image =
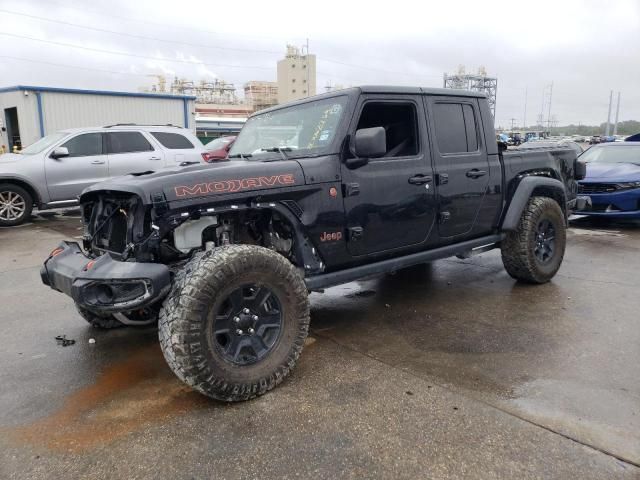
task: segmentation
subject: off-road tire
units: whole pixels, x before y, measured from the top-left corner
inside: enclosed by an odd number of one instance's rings
[[[281,255],[263,247],[248,245],[228,245],[195,255],[175,276],[171,291],[165,300],[159,316],[159,337],[162,351],[169,366],[178,378],[202,394],[218,400],[230,402],[248,400],[265,393],[281,383],[292,371],[302,350],[309,327],[309,305],[307,289],[302,277],[295,267]],[[275,293],[282,307],[282,325],[278,339],[268,354],[254,363],[239,366],[229,362],[215,346],[212,334],[214,319],[220,302],[224,300],[226,293],[239,286],[254,282],[267,287]]]
[[[16,226],[23,223],[29,219],[33,209],[33,197],[24,189],[17,185],[9,183],[0,183],[0,194],[11,194],[20,196],[23,200],[24,204],[24,210],[18,217],[11,219],[6,219],[0,218],[0,227]]]
[[[523,212],[516,230],[507,234],[506,238],[502,241],[501,248],[503,265],[510,276],[522,282],[540,284],[548,282],[557,272],[562,262],[566,246],[566,225],[564,213],[559,205],[554,199],[546,197],[532,197],[527,204]],[[547,262],[543,263],[535,256],[536,234],[538,226],[542,220],[549,220],[555,229],[555,239],[554,253]]]
[[[101,314],[87,310],[81,307],[76,304],[76,308],[79,313],[92,327],[102,329],[112,329],[117,328],[124,327],[124,324],[120,322],[116,319],[110,314]]]

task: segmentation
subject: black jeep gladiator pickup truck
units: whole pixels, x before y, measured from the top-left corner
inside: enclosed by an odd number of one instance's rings
[[[85,229],[83,246],[65,241],[48,256],[40,273],[45,284],[72,297],[81,315],[92,325],[105,328],[158,322],[160,343],[167,362],[177,376],[200,393],[225,401],[246,400],[269,391],[289,374],[301,353],[311,320],[307,292],[451,256],[463,256],[500,247],[506,272],[522,282],[547,283],[559,269],[565,251],[567,218],[576,201],[577,181],[585,174],[572,149],[562,148],[508,153],[496,143],[492,117],[484,95],[454,90],[394,87],[358,87],[313,97],[255,113],[246,123],[225,162],[130,174],[85,189],[80,198]]]

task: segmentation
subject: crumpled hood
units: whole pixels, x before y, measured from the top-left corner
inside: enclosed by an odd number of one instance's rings
[[[85,200],[89,194],[102,191],[111,191],[137,194],[145,203],[151,203],[151,196],[162,192],[168,202],[272,189],[305,184],[304,176],[301,168],[297,161],[293,160],[267,162],[238,160],[177,168],[172,167],[159,170],[155,172],[146,172],[118,177],[99,183],[85,189],[80,198],[81,202]]]
[[[587,174],[583,182],[609,182],[613,181],[618,182],[640,181],[640,166],[632,163],[605,163],[589,162],[587,165]]]

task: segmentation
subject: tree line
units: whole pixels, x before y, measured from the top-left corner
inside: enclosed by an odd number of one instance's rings
[[[571,135],[575,134],[580,135],[598,135],[605,134],[607,124],[604,122],[598,126],[578,125],[572,124],[564,126],[559,126],[548,129],[550,131],[551,135]],[[625,120],[627,121],[618,122],[617,130],[617,134],[622,135],[630,135],[640,133],[640,121],[630,120]],[[610,125],[609,133],[613,135],[613,124]],[[541,129],[548,130],[546,129],[541,127]]]

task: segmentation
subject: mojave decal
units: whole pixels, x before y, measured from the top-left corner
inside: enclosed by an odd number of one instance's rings
[[[282,175],[264,176],[240,179],[222,180],[200,183],[189,186],[178,186],[174,187],[175,193],[178,197],[207,195],[213,193],[232,193],[244,190],[283,185],[290,185],[295,184],[295,179],[293,174],[280,174]]]

